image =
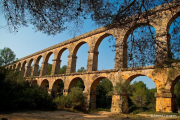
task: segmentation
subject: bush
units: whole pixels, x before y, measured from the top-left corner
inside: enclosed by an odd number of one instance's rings
[[[54,99],[54,101],[56,104],[59,110],[60,109],[65,108],[66,102],[66,97],[62,95],[62,96],[59,97],[58,95],[58,97]]]
[[[62,96],[55,99],[54,101],[58,107],[59,108],[65,108],[63,107],[67,108],[70,108],[80,110],[85,110],[87,106],[87,96],[83,94],[83,92],[81,88],[75,87],[71,89],[70,93],[66,96]]]
[[[5,72],[5,73],[1,71],[3,73],[0,73],[0,83],[1,81],[0,88],[0,108],[0,112],[10,111],[21,110],[30,110],[34,109],[43,110],[50,110],[55,109],[56,106],[54,102],[53,104],[53,98],[46,92],[41,91],[39,87],[37,86],[30,86],[30,83],[23,78],[18,72],[10,71]],[[6,75],[5,76],[5,77],[2,76]]]

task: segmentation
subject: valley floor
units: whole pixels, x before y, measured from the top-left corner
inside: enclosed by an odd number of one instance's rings
[[[123,120],[130,119],[134,120],[138,119],[143,120],[169,120],[167,119],[176,120],[180,120],[180,116],[163,117],[159,116],[153,116],[149,114],[141,114],[137,115],[127,114],[120,114],[122,115],[113,114],[109,112],[102,111],[94,113],[87,114],[83,113],[72,112],[64,111],[28,111],[24,112],[17,112],[5,114],[0,113],[0,120],[68,120],[66,119],[75,120],[112,120],[110,119],[117,120]],[[2,119],[5,118],[7,119]]]

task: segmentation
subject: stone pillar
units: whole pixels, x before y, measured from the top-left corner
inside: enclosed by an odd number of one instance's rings
[[[98,56],[99,52],[97,51],[88,51],[89,54],[88,55],[87,67],[87,71],[96,71],[97,70],[98,62]]]
[[[48,63],[42,62],[40,74],[40,76],[43,76],[47,74]]]
[[[25,70],[25,75],[23,76],[28,77],[31,75],[31,66],[27,66]]]
[[[166,33],[156,33],[155,38],[156,36],[156,48],[157,46],[156,51],[156,55],[157,63],[163,64],[165,61],[165,60],[169,60],[167,59],[171,58],[172,53],[171,55],[170,42],[170,34],[165,32]]]
[[[60,66],[61,60],[57,59],[53,59],[53,63],[52,68],[51,75],[56,74],[58,74],[60,70]]]
[[[156,112],[174,112],[175,110],[175,94],[168,92],[164,92],[166,93],[157,93],[155,94],[156,100]]]
[[[122,95],[118,94],[114,94],[112,97],[111,112],[118,113],[128,113],[129,112],[128,109],[128,94],[120,94]]]
[[[115,60],[115,64],[114,68],[115,70],[119,70],[121,68],[126,68],[127,66],[127,45],[123,43],[118,43],[120,44],[115,45],[116,49]]]
[[[31,75],[32,76],[38,76],[38,72],[39,66],[38,64],[34,64],[32,68]]]
[[[25,75],[25,68],[21,68],[21,70],[20,70],[22,75],[25,76],[24,73]]]
[[[68,58],[68,63],[66,71],[67,75],[69,73],[72,73],[76,71],[76,61],[77,57],[73,55],[69,55]]]
[[[90,93],[89,95],[88,91],[84,90],[83,93],[83,95],[87,97],[87,101],[86,110],[89,110],[90,106],[89,108],[90,103],[89,105],[90,101]]]
[[[89,104],[89,108],[93,110],[96,109],[96,93],[90,93],[92,94],[88,95]]]

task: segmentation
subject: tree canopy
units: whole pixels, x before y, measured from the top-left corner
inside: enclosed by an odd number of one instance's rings
[[[8,64],[14,61],[15,61],[15,57],[16,57],[15,53],[9,48],[7,47],[2,48],[4,49],[0,49],[0,66],[3,66]]]
[[[7,25],[10,31],[15,31],[17,32],[19,27],[23,26],[27,26],[31,23],[37,31],[41,31],[49,35],[59,33],[65,30],[70,28],[70,24],[67,23],[75,23],[73,28],[81,29],[82,25],[81,25],[86,19],[90,19],[94,21],[98,25],[102,26],[113,23],[118,22],[123,19],[129,16],[136,14],[136,13],[141,14],[145,11],[149,10],[150,8],[172,1],[170,0],[120,0],[122,1],[116,0],[111,1],[103,0],[48,0],[39,0],[41,1],[33,0],[27,0],[29,1],[23,0],[22,1],[16,0],[1,0],[0,5],[2,13],[7,23]]]
[[[81,68],[76,71],[78,72],[85,72],[87,70],[83,67],[81,67]]]
[[[61,67],[59,73],[61,74],[65,74],[66,73],[67,65],[65,65]]]
[[[146,106],[147,100],[147,96],[148,98],[147,93],[148,93],[147,89],[146,84],[145,84],[141,81],[137,82],[134,82],[133,87],[134,87],[133,90],[135,92],[132,92],[132,96],[130,97],[132,101],[137,107],[141,108]]]

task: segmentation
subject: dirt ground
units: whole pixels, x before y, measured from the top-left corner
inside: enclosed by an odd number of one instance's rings
[[[0,114],[0,120],[68,120],[66,119],[71,120],[112,120],[110,119],[117,120],[135,119],[142,120],[176,120],[180,120],[180,117],[176,116],[171,117],[163,116],[164,117],[160,116],[144,115],[139,115],[123,114],[119,115],[110,113],[111,112],[103,112],[103,111],[96,113],[87,114],[83,113],[79,113],[64,111],[32,111],[28,111],[26,112],[17,112],[5,114]]]

